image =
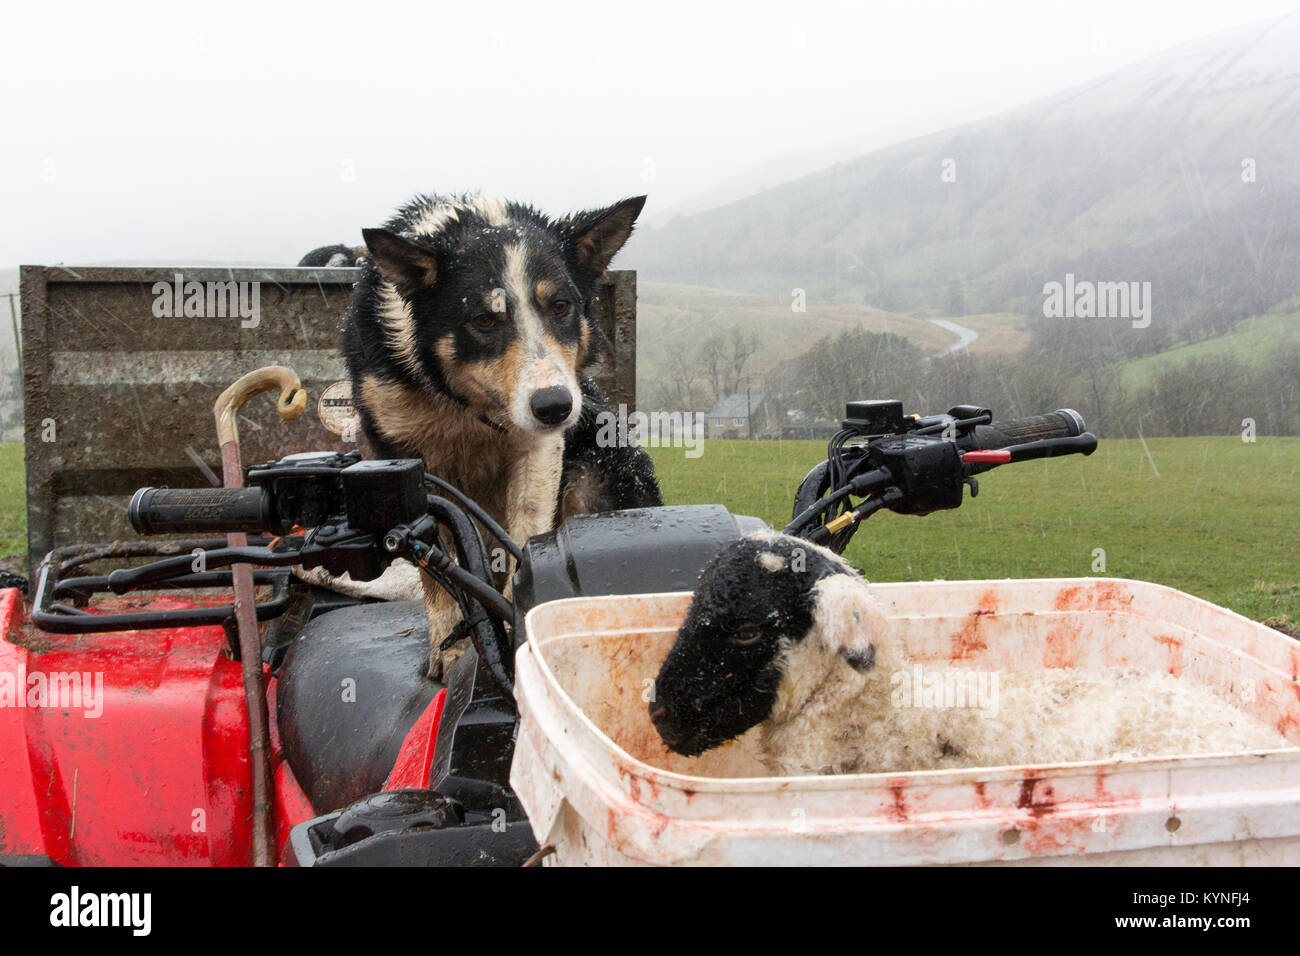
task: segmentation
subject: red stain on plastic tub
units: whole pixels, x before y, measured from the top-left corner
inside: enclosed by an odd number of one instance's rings
[[[1018,809],[1027,810],[1034,816],[1038,817],[1053,812],[1057,809],[1053,787],[1049,784],[1044,784],[1040,790],[1037,785],[1043,784],[1043,779],[1039,777],[1027,777],[1022,780],[1017,805]]]
[[[1036,819],[1024,828],[1023,848],[1027,856],[1036,857],[1061,854],[1080,855],[1086,854],[1095,840],[1094,814],[1077,812],[1067,815],[1057,815],[1050,818],[1050,826],[1045,819],[1041,827]]]
[[[981,596],[976,607],[970,614],[955,638],[951,659],[968,659],[973,655],[987,650],[988,645],[985,637],[981,632],[983,618],[996,614],[998,607],[998,599],[996,590],[990,589]]]
[[[1054,609],[1058,611],[1077,609],[1081,606],[1079,598],[1084,589],[1082,585],[1077,585],[1063,588],[1057,593],[1054,603]]]
[[[1072,668],[1076,666],[1080,647],[1080,626],[1076,623],[1066,622],[1051,629],[1045,636],[1045,645],[1042,663],[1045,668]]]
[[[674,821],[664,814],[635,801],[615,798],[606,808],[606,838],[616,847],[622,847],[626,839],[632,837],[638,828],[657,840]]]
[[[889,787],[893,799],[892,814],[893,818],[899,822],[906,822],[908,819],[908,809],[906,801],[906,784],[896,784]]]
[[[1062,588],[1055,597],[1054,609],[1058,611],[1079,610],[1124,610],[1131,606],[1133,598],[1132,591],[1121,582],[1101,580],[1091,585],[1074,585]]]
[[[1180,677],[1183,667],[1184,642],[1182,638],[1171,635],[1159,635],[1154,637],[1155,642],[1168,646],[1168,661],[1166,665],[1167,672],[1174,677]]]
[[[643,787],[648,801],[656,801],[660,795],[660,790],[655,782],[632,772],[629,768],[619,766],[619,776],[627,778],[628,794],[631,800],[638,803],[644,803],[643,796]]]

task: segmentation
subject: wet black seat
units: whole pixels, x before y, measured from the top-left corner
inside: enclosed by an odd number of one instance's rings
[[[318,812],[330,812],[380,790],[394,765],[404,737],[442,686],[425,677],[428,660],[427,624],[422,601],[363,604],[330,611],[309,622],[290,645],[278,673],[277,718],[284,754],[301,786]]]

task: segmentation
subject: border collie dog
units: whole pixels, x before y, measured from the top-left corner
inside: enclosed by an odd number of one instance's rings
[[[381,228],[363,230],[367,251],[342,332],[342,346],[363,431],[375,454],[385,457],[421,457],[427,469],[478,501],[519,544],[548,531],[569,515],[663,504],[649,455],[635,445],[600,447],[597,416],[607,402],[587,374],[601,356],[605,336],[587,311],[603,272],[630,235],[646,197],[629,198],[609,207],[552,220],[528,205],[475,195],[419,196],[403,207]],[[432,582],[423,580],[431,643],[430,676],[438,676],[444,663],[437,650],[459,618],[458,606]]]

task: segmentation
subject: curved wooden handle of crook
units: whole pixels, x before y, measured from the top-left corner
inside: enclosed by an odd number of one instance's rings
[[[221,393],[214,405],[219,445],[223,446],[231,442],[238,443],[237,413],[240,407],[253,396],[274,388],[281,389],[276,409],[284,420],[291,420],[299,416],[306,407],[307,395],[301,384],[299,377],[290,369],[279,366],[268,366],[253,371],[240,378]]]
[[[255,611],[255,590],[252,566],[246,563],[232,565],[234,605],[249,726],[249,759],[252,770],[253,824],[253,863],[258,866],[274,866],[273,786],[270,763],[270,743],[268,709],[261,667],[261,645]],[[247,373],[221,393],[214,405],[225,488],[240,488],[243,484],[237,418],[240,407],[252,396],[277,387],[281,390],[276,409],[285,420],[296,418],[305,409],[307,396],[297,375],[287,367],[269,366]],[[248,543],[244,533],[231,533],[226,538],[233,548]]]

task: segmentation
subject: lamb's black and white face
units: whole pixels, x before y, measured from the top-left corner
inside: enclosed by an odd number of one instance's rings
[[[813,628],[817,602],[816,583],[830,576],[845,574],[847,566],[806,542],[782,534],[744,538],[727,547],[703,570],[690,609],[655,682],[649,714],[666,746],[679,754],[695,756],[741,734],[772,714],[789,649],[805,640]]]
[[[598,278],[630,235],[644,196],[554,222],[525,205],[478,196],[457,200],[417,200],[385,228],[363,231],[370,255],[385,283],[379,292],[384,345],[403,372],[432,391],[451,394],[478,414],[506,428],[538,433],[565,429],[577,421],[583,404],[577,375],[596,358],[599,334],[585,312]]]

